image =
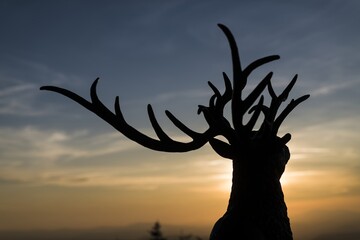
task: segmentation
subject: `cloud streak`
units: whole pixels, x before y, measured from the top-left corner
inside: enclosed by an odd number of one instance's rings
[[[46,112],[37,109],[34,105],[34,101],[35,97],[33,93],[35,92],[37,88],[35,84],[29,83],[22,83],[6,87],[0,90],[0,115],[10,115],[29,116],[43,115]]]
[[[324,86],[322,86],[316,89],[311,91],[311,96],[314,97],[318,97],[328,95],[335,93],[340,90],[350,89],[354,87],[359,87],[360,83],[360,80],[355,80],[357,81],[351,81],[336,83],[331,84]]]
[[[1,128],[0,131],[2,137],[0,141],[1,157],[0,161],[2,178],[11,181],[15,181],[19,180],[21,182],[33,177],[37,178],[45,172],[51,171],[58,168],[65,172],[70,168],[62,168],[59,164],[65,159],[68,161],[76,161],[79,159],[96,158],[103,159],[108,155],[115,154],[132,149],[134,145],[128,141],[124,140],[115,133],[102,134],[96,137],[91,136],[87,131],[76,131],[71,133],[63,131],[54,131],[50,130],[46,131],[29,126],[21,129],[7,128]]]
[[[29,126],[22,129],[0,128],[0,133],[3,137],[0,141],[0,167],[0,184],[56,185],[69,187],[104,186],[118,186],[126,188],[147,189],[155,189],[161,185],[187,184],[192,182],[194,185],[214,182],[215,187],[219,185],[219,176],[224,176],[224,171],[227,167],[223,164],[228,162],[218,160],[214,161],[208,160],[204,161],[204,154],[200,154],[197,159],[195,155],[183,157],[177,155],[173,156],[178,158],[178,165],[174,165],[174,159],[157,159],[158,155],[149,155],[133,143],[125,139],[116,132],[93,135],[84,130],[72,132],[48,130],[42,130]],[[126,159],[128,154],[136,154],[130,158],[139,157],[137,161],[131,163]],[[122,166],[115,166],[114,161],[118,162]],[[192,169],[192,173],[187,175],[188,169]],[[209,159],[214,157],[210,154]]]

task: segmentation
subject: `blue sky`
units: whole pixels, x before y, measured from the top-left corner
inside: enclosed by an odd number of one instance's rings
[[[360,168],[359,146],[360,94],[360,44],[359,17],[360,3],[355,1],[113,1],[10,1],[0,0],[0,7],[0,194],[8,196],[2,200],[0,223],[6,228],[35,228],[48,221],[49,227],[66,226],[65,220],[52,223],[40,214],[37,221],[8,222],[5,216],[23,216],[19,211],[10,208],[13,199],[30,197],[32,191],[47,194],[50,189],[60,196],[70,188],[86,189],[93,188],[94,196],[103,188],[115,187],[119,195],[134,188],[141,197],[141,190],[161,191],[165,195],[174,184],[184,191],[220,191],[221,186],[228,186],[230,168],[227,160],[222,160],[206,147],[196,152],[179,155],[157,153],[144,149],[128,141],[99,119],[76,104],[58,95],[39,91],[41,85],[55,85],[72,90],[88,98],[90,85],[99,76],[98,95],[111,109],[115,96],[119,95],[127,121],[147,133],[152,134],[146,111],[146,104],[152,104],[160,122],[171,135],[180,138],[184,137],[167,120],[163,110],[168,109],[193,129],[201,131],[206,128],[204,120],[196,114],[198,104],[207,104],[211,91],[207,84],[208,80],[223,90],[222,71],[231,74],[230,52],[225,37],[216,24],[223,23],[229,27],[237,40],[243,66],[262,56],[279,54],[282,58],[256,71],[248,84],[249,90],[269,71],[274,71],[273,84],[279,92],[298,73],[300,78],[290,96],[294,98],[310,93],[311,98],[299,106],[284,123],[280,133],[292,132],[293,138],[289,145],[292,155],[284,180],[284,188],[289,200],[289,212],[300,221],[326,198],[341,200],[328,201],[321,211],[351,211],[351,220],[359,220]],[[214,220],[226,208],[214,203],[219,209],[209,213]],[[153,217],[136,214],[128,222],[134,222]],[[78,226],[96,226],[94,222],[79,223]],[[104,218],[98,225],[110,224],[112,220]],[[177,223],[164,213],[163,219]],[[55,203],[44,197],[48,207]],[[349,209],[338,206],[348,202]],[[36,209],[29,199],[28,208]],[[97,199],[98,203],[105,204],[103,199]],[[223,191],[225,203],[228,193]]]

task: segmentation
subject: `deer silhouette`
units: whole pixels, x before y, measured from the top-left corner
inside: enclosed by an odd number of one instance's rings
[[[198,113],[203,115],[208,125],[208,129],[203,132],[197,132],[192,130],[185,125],[169,111],[165,111],[167,116],[175,126],[191,138],[188,142],[182,142],[172,139],[160,127],[150,103],[147,108],[149,119],[158,138],[150,137],[142,133],[127,123],[123,116],[118,96],[115,100],[115,112],[110,111],[98,98],[96,90],[98,78],[93,83],[90,90],[91,102],[69,90],[53,86],[44,86],[39,89],[51,91],[61,94],[71,99],[97,115],[128,138],[137,143],[152,150],[168,152],[186,152],[198,149],[209,143],[216,153],[225,158],[231,159],[233,164],[232,186],[227,211],[215,224],[210,236],[210,240],[230,240],[234,239],[255,240],[286,240],[293,239],[285,202],[280,180],[290,156],[289,150],[286,145],[292,136],[288,133],[281,137],[277,136],[280,126],[291,111],[299,104],[307,99],[311,95],[306,95],[291,101],[278,113],[280,106],[287,98],[297,79],[296,74],[281,94],[276,94],[271,84],[272,72],[268,73],[246,97],[243,96],[243,90],[246,86],[249,75],[257,68],[265,64],[279,59],[279,55],[273,55],[261,58],[242,68],[236,42],[231,32],[226,26],[219,24],[229,43],[231,51],[233,78],[232,83],[226,73],[222,73],[226,90],[222,93],[210,82],[208,83],[213,92],[207,107],[199,104]],[[224,109],[227,103],[231,104],[231,124],[224,114]],[[263,93],[266,87],[271,98],[269,106],[264,105],[264,97]],[[263,120],[259,125],[258,129],[254,129],[262,113]],[[248,114],[248,120],[243,119]]]

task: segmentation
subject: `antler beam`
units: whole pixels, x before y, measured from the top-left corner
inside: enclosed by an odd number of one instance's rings
[[[173,152],[185,152],[197,149],[206,144],[211,136],[209,129],[203,133],[198,133],[188,128],[183,124],[173,115],[168,110],[166,113],[169,118],[179,129],[192,138],[192,142],[181,142],[171,139],[161,128],[156,119],[153,111],[151,105],[148,105],[148,114],[152,125],[159,139],[155,139],[148,136],[135,129],[135,128],[128,124],[123,116],[120,105],[119,98],[116,96],[115,105],[115,114],[108,109],[98,98],[96,90],[97,84],[99,79],[97,78],[93,83],[90,90],[91,102],[68,90],[59,87],[51,86],[44,86],[39,89],[42,90],[46,90],[56,92],[65,96],[71,99],[97,115],[131,140],[132,140],[143,146],[156,151]]]

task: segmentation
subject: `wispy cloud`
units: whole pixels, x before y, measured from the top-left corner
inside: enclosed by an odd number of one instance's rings
[[[354,81],[341,82],[335,83],[324,86],[321,86],[311,91],[311,96],[314,97],[322,96],[331,94],[336,92],[337,91],[351,88],[357,85],[360,85],[360,81],[358,80]]]
[[[89,156],[96,157],[112,153],[124,151],[131,148],[133,144],[123,138],[117,132],[100,134],[95,137],[90,135],[88,131],[82,130],[71,132],[52,130],[42,130],[29,126],[21,129],[7,128],[0,129],[1,135],[5,137],[0,140],[1,149],[3,148],[3,155],[21,160],[25,159],[22,157],[31,158],[35,161],[43,161],[44,165],[47,162],[55,162],[60,159],[66,154],[71,159],[90,157]],[[24,151],[17,151],[21,149]]]
[[[171,100],[184,99],[193,99],[200,98],[208,96],[210,96],[211,93],[210,90],[206,89],[200,90],[202,89],[194,90],[180,91],[163,93],[156,96],[153,102],[166,102]]]
[[[359,181],[360,177],[346,169],[319,169],[313,169],[298,171],[287,171],[284,175],[281,181],[289,198],[299,199],[304,198],[319,198],[339,196],[350,195],[360,195],[360,188]]]
[[[11,86],[7,88],[0,90],[0,115],[4,115],[27,116],[34,116],[43,115],[49,112],[44,109],[40,109],[37,107],[35,107],[35,92],[38,88],[33,84],[20,84],[22,85]]]
[[[83,81],[78,76],[66,73],[56,70],[47,64],[43,62],[39,62],[34,60],[29,60],[29,59],[13,57],[12,59],[19,65],[18,67],[32,74],[28,77],[39,83],[43,83],[55,85],[61,85],[65,83],[79,84]],[[28,82],[28,79],[22,79],[22,81]]]
[[[1,176],[3,179],[25,181],[24,177],[32,178],[36,175],[41,175],[45,172],[56,169],[63,171],[68,171],[70,167],[65,167],[58,164],[65,158],[68,161],[75,161],[78,159],[97,158],[101,159],[110,154],[114,154],[131,149],[134,145],[118,136],[115,136],[115,133],[108,133],[102,134],[94,138],[86,131],[67,132],[63,131],[46,131],[31,127],[20,128],[22,129],[6,128],[0,128],[1,137],[0,142],[1,156],[0,160],[1,170]]]
[[[53,108],[47,105],[41,100],[41,96],[39,91],[39,87],[44,84],[61,85],[65,83],[78,84],[81,82],[79,77],[70,74],[66,74],[55,70],[43,63],[15,57],[10,57],[7,59],[12,65],[16,66],[16,72],[6,71],[0,68],[0,78],[1,82],[0,97],[0,115],[23,116],[36,116],[45,115],[54,112]]]
[[[152,156],[140,151],[133,151],[137,145],[127,140],[116,132],[112,133],[105,133],[94,136],[87,131],[82,130],[74,132],[43,130],[29,126],[21,129],[5,128],[0,129],[0,133],[3,137],[0,141],[0,184],[24,184],[47,185],[76,186],[119,186],[130,188],[154,189],[162,185],[192,183],[193,185],[213,182],[217,187],[221,178],[220,184],[229,179],[222,177],[227,168],[224,164],[229,161],[212,160],[214,155],[195,154],[184,156],[174,155],[171,160],[162,158],[158,159],[156,154]],[[136,163],[129,163],[126,159],[131,152],[136,155],[130,156]],[[121,168],[111,161],[115,160],[121,164]],[[173,158],[179,158],[176,165]],[[109,160],[112,164],[106,164]],[[191,168],[192,173],[188,174]],[[121,161],[126,161],[122,165]],[[138,160],[134,159],[137,155]]]
[[[19,85],[11,86],[7,88],[1,89],[0,90],[0,98],[2,97],[11,96],[15,94],[20,94],[27,91],[36,89],[34,84],[25,83],[21,85]]]

